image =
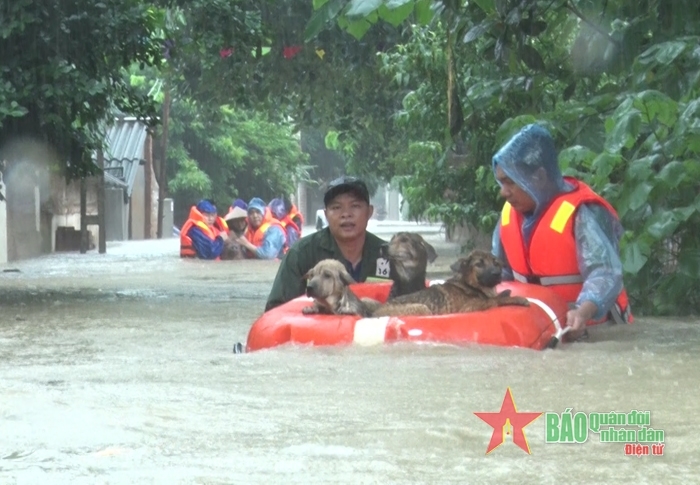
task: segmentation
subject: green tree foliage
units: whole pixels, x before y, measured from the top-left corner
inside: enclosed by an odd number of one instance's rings
[[[380,178],[391,175],[390,156],[398,150],[394,146],[405,142],[402,132],[389,120],[401,103],[391,86],[376,82],[376,74],[381,65],[377,53],[390,49],[399,39],[400,32],[390,23],[385,23],[365,34],[361,42],[355,42],[351,35],[338,29],[320,31],[314,39],[305,43],[305,28],[313,7],[305,0],[286,0],[251,2],[212,2],[208,0],[198,0],[191,2],[181,2],[182,17],[166,35],[173,43],[171,64],[176,94],[189,97],[205,107],[234,103],[238,106],[267,111],[271,117],[280,117],[293,121],[296,130],[314,130],[337,133],[334,149],[342,153],[346,172],[361,175],[378,183]]]
[[[412,24],[412,37],[384,55],[384,69],[403,98],[403,107],[394,118],[414,140],[395,160],[397,173],[404,174],[403,185],[408,200],[417,212],[443,215],[448,220],[492,227],[499,207],[489,166],[492,154],[526,123],[539,122],[549,127],[561,148],[560,163],[567,173],[588,181],[617,208],[626,231],[622,244],[622,255],[633,306],[639,312],[682,313],[700,308],[700,208],[698,114],[700,78],[700,4],[693,1],[580,0],[516,2],[504,0],[432,1],[435,17],[429,27]],[[334,21],[339,25],[362,18],[372,19],[390,5],[411,4],[415,10],[420,2],[347,0],[339,2],[314,2],[317,14],[325,9],[325,22]],[[449,49],[453,49],[461,122],[455,138],[444,137],[451,106],[446,100]]]
[[[220,118],[203,121],[197,117],[198,113],[192,103],[183,103],[175,105],[172,113],[171,144],[168,162],[175,167],[170,171],[176,175],[169,183],[170,190],[186,201],[194,202],[203,196],[212,197],[221,208],[230,205],[233,198],[239,197],[249,201],[253,197],[260,197],[267,201],[276,196],[296,193],[296,183],[308,178],[304,162],[306,158],[301,150],[299,141],[292,136],[290,125],[268,120],[262,114],[224,106],[220,107]]]
[[[205,106],[186,97],[176,96],[172,103],[170,114],[168,153],[168,188],[176,201],[176,213],[182,217],[187,214],[189,207],[202,198],[212,198],[222,210],[230,205],[232,200],[239,197],[247,201],[254,197],[260,197],[267,201],[276,196],[296,193],[296,184],[309,178],[306,154],[302,153],[299,138],[293,134],[291,123],[269,118],[265,113],[225,105],[217,107]],[[131,75],[131,83],[144,92],[148,91],[159,104],[164,100],[163,92],[153,88],[162,87],[162,82],[139,75]]]
[[[140,0],[124,0],[35,2],[31,0],[14,0],[5,2],[0,15],[0,124],[3,139],[16,135],[34,135],[49,141],[68,164],[68,176],[94,172],[95,167],[91,160],[92,150],[102,145],[102,123],[109,118],[114,107],[137,116],[154,118],[155,113],[152,101],[135,92],[124,78],[124,69],[135,63],[143,65],[157,65],[162,56],[161,44],[153,33],[160,22],[157,9]]]

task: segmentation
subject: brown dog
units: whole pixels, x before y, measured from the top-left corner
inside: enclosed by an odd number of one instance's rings
[[[453,313],[463,313],[487,310],[494,307],[510,305],[529,306],[527,299],[520,297],[510,297],[510,289],[497,294],[494,287],[501,282],[501,273],[502,267],[497,258],[485,251],[474,250],[466,258],[462,258],[451,266],[451,270],[457,274],[443,283],[426,288],[412,294],[398,297],[379,307],[372,316],[419,315],[437,315]]]
[[[221,260],[241,260],[245,258],[244,248],[234,239],[231,237],[224,243],[224,250],[221,256]]]
[[[306,295],[314,299],[314,305],[302,309],[303,314],[319,314],[359,315],[363,317],[369,317],[372,311],[379,306],[379,302],[368,298],[359,299],[347,286],[355,282],[341,262],[331,259],[321,260],[303,277],[307,280]]]
[[[389,276],[393,282],[388,299],[392,300],[396,297],[413,293],[426,288],[427,262],[434,262],[437,257],[435,249],[418,234],[409,232],[398,232],[393,236],[388,244],[383,245],[380,249],[380,256],[390,261],[390,269]]]

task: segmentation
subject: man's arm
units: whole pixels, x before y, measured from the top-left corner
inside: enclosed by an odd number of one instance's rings
[[[237,241],[253,254],[253,259],[275,259],[279,254],[286,240],[286,237],[283,230],[276,226],[270,226],[267,230],[263,238],[263,241],[260,247],[256,247],[253,243],[246,238],[245,235],[238,237]]]
[[[622,228],[618,220],[603,207],[597,204],[587,204],[580,207],[577,213],[575,221],[575,230],[578,266],[584,281],[583,285],[576,302],[578,307],[583,308],[585,303],[589,302],[595,305],[595,312],[589,317],[596,320],[601,318],[609,311],[623,287],[623,272],[618,243],[622,233]],[[588,314],[593,312],[592,306],[588,303]]]
[[[302,277],[310,268],[302,268],[299,259],[299,251],[294,247],[288,252],[281,262],[266,303],[265,312],[284,303],[304,294],[305,292],[305,282]]]
[[[265,233],[261,246],[256,249],[255,254],[258,259],[274,259],[278,257],[286,241],[286,236],[283,229],[278,226],[270,226]]]
[[[502,262],[502,281],[511,281],[514,279],[513,274],[508,262],[507,256],[500,239],[500,217],[492,236],[492,254]]]
[[[197,255],[201,259],[205,259],[210,260],[215,259],[220,256],[224,248],[224,241],[222,237],[218,236],[213,240],[206,236],[200,228],[196,226],[192,226],[188,232],[188,235],[192,241],[192,245]]]

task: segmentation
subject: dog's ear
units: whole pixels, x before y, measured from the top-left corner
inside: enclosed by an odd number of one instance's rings
[[[340,271],[339,275],[340,279],[343,284],[348,285],[356,283],[350,274],[345,270],[341,271]]]
[[[471,267],[472,263],[472,259],[469,257],[466,258],[462,257],[450,266],[451,271],[455,273],[462,274]]]
[[[433,263],[438,256],[434,247],[430,244],[423,240],[422,243],[425,248],[427,252],[427,256],[429,263]]]
[[[302,280],[306,281],[312,277],[313,269],[313,268],[309,270],[302,276]]]

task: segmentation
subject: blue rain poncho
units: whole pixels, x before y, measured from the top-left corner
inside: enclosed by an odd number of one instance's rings
[[[273,198],[268,205],[274,218],[282,222],[289,213],[289,210],[285,201],[281,198]],[[300,237],[300,233],[291,224],[286,224],[285,229],[287,240],[287,245],[291,247]]]
[[[284,254],[284,248],[286,241],[286,236],[282,226],[272,225],[266,231],[264,235],[262,244],[256,249],[255,256],[258,259],[270,259],[281,258]],[[255,197],[248,204],[248,211],[254,209],[260,212],[263,216],[263,224],[272,217],[267,207],[262,199]]]
[[[586,300],[595,303],[598,309],[594,319],[600,319],[610,310],[623,287],[622,264],[619,255],[619,243],[623,230],[617,218],[608,212],[606,208],[598,204],[583,204],[576,213],[574,229],[576,240],[578,265],[585,282],[576,302],[578,306]],[[525,242],[529,242],[536,223],[556,194],[572,191],[573,187],[565,181],[558,166],[557,153],[552,137],[546,128],[533,124],[525,127],[508,141],[493,157],[492,168],[495,174],[497,166],[536,202],[535,212],[523,215],[522,233]],[[500,239],[500,219],[492,236],[492,253],[505,263],[503,280],[513,280],[513,275]],[[535,174],[542,167],[547,175],[547,181],[543,184],[538,181]]]

